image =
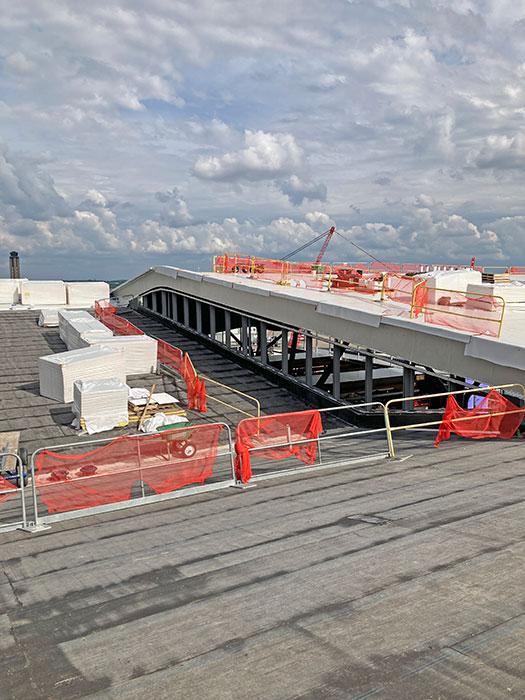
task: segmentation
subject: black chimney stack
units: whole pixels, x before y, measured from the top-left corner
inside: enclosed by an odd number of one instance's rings
[[[20,268],[20,259],[17,251],[12,251],[9,256],[10,278],[13,279],[18,279],[21,277]]]

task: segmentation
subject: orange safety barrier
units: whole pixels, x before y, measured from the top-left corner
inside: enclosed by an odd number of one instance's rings
[[[131,499],[134,486],[146,485],[156,494],[170,492],[192,484],[201,484],[212,477],[218,449],[219,437],[223,427],[220,423],[184,428],[179,428],[141,437],[122,436],[117,438],[107,445],[82,454],[66,455],[46,450],[37,454],[35,462],[35,483],[40,499],[52,514],[114,503]]]
[[[98,319],[103,315],[111,315],[117,313],[117,308],[108,301],[110,300],[103,300],[95,301],[95,313]]]
[[[420,314],[426,323],[442,326],[475,334],[493,337],[500,337],[505,309],[505,303],[502,298],[491,295],[475,295],[471,293],[428,287],[423,288],[418,288],[413,302],[411,315],[417,318]]]
[[[276,414],[257,418],[250,418],[244,419],[237,425],[235,447],[236,453],[235,464],[236,478],[244,483],[249,481],[252,475],[252,459],[269,458],[276,460],[294,457],[307,464],[312,464],[316,461],[318,445],[315,441],[323,430],[320,412],[316,410],[309,410],[300,412]],[[300,444],[291,444],[295,441],[313,439],[313,441]],[[252,448],[262,448],[252,452]]]
[[[157,357],[158,361],[176,371],[186,383],[188,406],[190,410],[198,410],[202,413],[207,413],[206,390],[204,381],[198,377],[189,355],[178,348],[160,339],[157,342]],[[130,322],[116,314],[117,308],[108,303],[103,306],[96,301],[95,310],[98,319],[117,335],[144,335],[143,331]]]
[[[0,503],[1,503],[8,499],[13,495],[15,495],[16,491],[16,487],[13,483],[6,479],[0,474]]]
[[[460,407],[454,395],[448,397],[445,410],[435,443],[436,448],[441,441],[450,439],[450,434],[454,433],[462,437],[474,439],[496,438],[509,439],[515,435],[525,415],[525,408],[519,408],[512,402],[495,390],[491,390],[487,395],[482,397],[476,406],[471,409],[464,409]]]

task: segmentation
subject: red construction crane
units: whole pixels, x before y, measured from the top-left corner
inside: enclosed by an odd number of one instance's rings
[[[315,261],[314,265],[319,265],[322,261],[322,260],[335,231],[335,226],[332,226],[328,231]]]

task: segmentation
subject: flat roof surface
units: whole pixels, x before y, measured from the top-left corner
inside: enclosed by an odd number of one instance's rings
[[[524,697],[525,609],[522,583],[525,579],[525,483],[522,442],[450,442],[434,450],[427,435],[401,444],[402,461],[365,464],[261,482],[254,489],[223,491],[54,524],[51,530],[34,535],[12,532],[0,536],[2,559],[0,580],[2,642],[0,698],[82,698],[127,700],[177,698],[305,700],[383,698],[391,700],[422,700]]]

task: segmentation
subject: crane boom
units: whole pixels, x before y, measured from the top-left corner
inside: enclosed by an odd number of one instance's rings
[[[335,226],[332,226],[328,231],[315,261],[315,265],[319,265],[322,261],[322,260],[335,231]]]

